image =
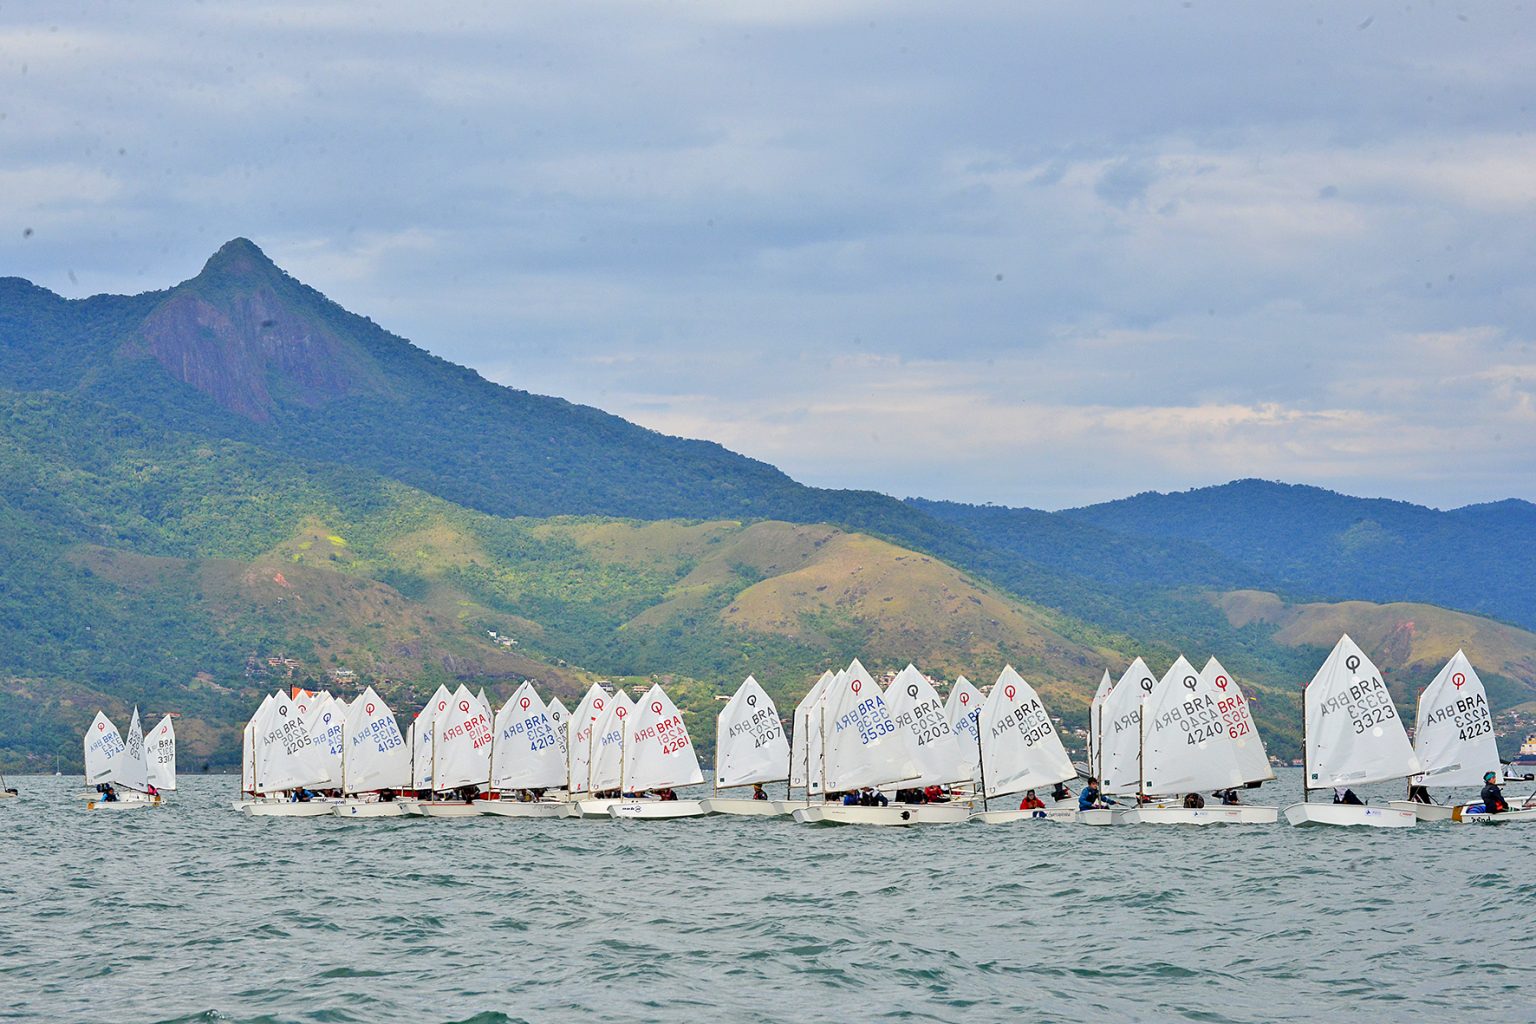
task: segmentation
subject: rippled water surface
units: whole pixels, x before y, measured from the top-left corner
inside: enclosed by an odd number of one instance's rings
[[[1528,1020],[1535,1019],[1536,825],[1424,826],[1409,830],[1294,829],[1287,826],[1101,829],[1043,824],[898,830],[800,827],[788,821],[720,817],[664,822],[497,819],[248,819],[229,810],[235,779],[194,777],[158,812],[87,813],[80,778],[18,778],[24,799],[0,805],[1,1018],[21,1020],[449,1021],[476,1020],[982,1021],[993,1020]],[[1290,771],[1264,802],[1293,800],[1299,774]]]

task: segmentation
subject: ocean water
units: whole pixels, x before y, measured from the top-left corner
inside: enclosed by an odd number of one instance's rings
[[[0,805],[0,1019],[32,1021],[1014,1021],[1522,1021],[1536,1019],[1536,825],[1435,825],[1406,830],[1296,829],[1286,826],[1100,829],[1039,823],[898,830],[799,826],[790,821],[717,817],[667,822],[493,819],[248,819],[228,809],[238,783],[231,777],[188,777],[164,809],[122,814],[87,813],[80,778],[18,778],[24,799]],[[1300,773],[1291,770],[1253,802],[1285,804],[1296,797]]]

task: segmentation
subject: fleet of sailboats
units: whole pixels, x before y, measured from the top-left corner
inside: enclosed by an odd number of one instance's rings
[[[1041,821],[1092,825],[1261,824],[1277,822],[1280,809],[1236,799],[1276,778],[1246,695],[1237,680],[1213,657],[1199,671],[1180,654],[1160,678],[1138,657],[1115,679],[1105,670],[1088,709],[1087,766],[1075,766],[1039,692],[1010,665],[984,690],[958,676],[946,696],[912,663],[881,684],[856,658],[844,669],[823,671],[785,723],[769,693],[750,675],[724,703],[717,720],[712,793],[682,800],[673,791],[706,781],[684,715],[659,683],[634,699],[621,688],[594,682],[571,713],[557,697],[544,701],[531,681],[521,684],[498,711],[481,692],[438,687],[403,731],[386,701],[370,686],[350,702],[326,691],[280,690],[265,696],[243,731],[239,811],[252,816],[685,818],[711,814],[790,817],[802,824],[918,825]],[[1536,806],[1489,814],[1479,802],[1435,802],[1427,791],[1475,787],[1501,768],[1486,691],[1465,653],[1458,650],[1420,695],[1412,744],[1379,670],[1347,634],[1341,638],[1303,692],[1303,800],[1284,809],[1290,824],[1407,827],[1419,821],[1536,820]],[[125,739],[100,711],[82,737],[87,784],[99,790],[91,808],[148,808],[176,789],[176,736],[169,714],[145,734],[135,707]],[[1410,799],[1381,804],[1359,802],[1351,788],[1394,780],[1410,784]],[[1102,800],[1072,798],[1067,785],[1085,774],[1098,777]],[[764,786],[781,784],[787,793],[769,797]],[[1020,806],[991,806],[1024,794]]]

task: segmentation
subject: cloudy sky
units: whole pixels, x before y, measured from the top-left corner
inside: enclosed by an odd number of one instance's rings
[[[1445,506],[1536,493],[1536,86],[1531,10],[1500,4],[917,4],[870,2],[495,4],[305,3],[0,6],[0,271],[72,296],[160,288],[193,275],[222,241],[244,234],[297,277],[426,348],[509,385],[590,403],[666,432],[714,439],[814,484],[1052,508],[1257,475]]]

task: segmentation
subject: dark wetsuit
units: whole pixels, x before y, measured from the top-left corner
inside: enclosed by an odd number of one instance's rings
[[[1502,794],[1501,788],[1495,783],[1491,782],[1484,786],[1481,792],[1481,798],[1487,813],[1495,814],[1508,811],[1508,806]]]

